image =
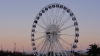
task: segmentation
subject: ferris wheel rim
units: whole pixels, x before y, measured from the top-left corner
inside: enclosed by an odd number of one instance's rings
[[[34,21],[32,28],[31,37],[31,42],[33,42],[33,38],[32,37],[35,35],[32,33],[33,31],[33,27],[35,31],[36,25],[39,19],[38,18],[40,15],[41,17],[41,11],[42,13],[44,9],[48,7],[53,5],[57,5],[62,6],[67,8],[66,11],[67,9],[71,11],[67,13],[70,13],[71,16],[73,14],[73,18],[72,16],[73,19],[72,19],[74,22],[75,30],[75,34],[77,30],[77,34],[75,35],[75,39],[73,45],[72,46],[72,50],[76,48],[77,46],[76,45],[78,41],[79,34],[79,30],[77,20],[75,16],[72,11],[67,7],[63,5],[56,3],[52,3],[54,4],[50,4],[46,6],[42,9],[40,11],[37,15]],[[36,48],[36,47],[33,49],[37,51]],[[33,44],[34,46],[36,45],[34,44]],[[46,10],[48,10],[47,8]],[[37,20],[37,21],[36,22],[36,20]],[[35,25],[34,26],[34,24],[35,24]],[[45,28],[44,27],[44,29],[45,29]],[[34,42],[35,44],[35,41]],[[71,14],[71,13],[72,13],[72,14]]]

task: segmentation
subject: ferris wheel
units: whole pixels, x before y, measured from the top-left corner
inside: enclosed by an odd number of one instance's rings
[[[76,45],[78,42],[79,32],[78,23],[74,14],[69,8],[65,6],[60,4],[54,3],[55,4],[50,4],[46,6],[42,9],[40,11],[37,15],[36,18],[35,18],[32,26],[31,39],[33,50],[35,55],[40,56],[66,56],[69,54],[66,52],[71,51],[72,54],[77,47],[77,45]]]

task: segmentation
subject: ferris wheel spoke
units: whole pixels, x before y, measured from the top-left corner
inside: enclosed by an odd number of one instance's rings
[[[49,54],[46,52],[49,52],[48,48],[49,50],[49,40],[46,45],[46,49],[45,47],[46,51],[45,49],[46,56]]]
[[[56,45],[56,41],[54,44],[54,50],[57,51],[58,51]]]
[[[64,28],[60,29],[60,31],[62,31],[68,29],[72,27],[74,27],[74,25],[69,25],[71,26],[68,26]]]
[[[58,52],[59,52],[59,50],[58,46],[59,48],[58,43],[55,43],[55,47],[56,55],[60,56]]]
[[[58,26],[62,20],[62,19],[66,12],[64,9],[60,16],[57,22]]]
[[[61,21],[63,22],[59,24],[60,29],[71,17],[72,16],[68,16],[64,21]]]
[[[63,50],[63,49],[60,44],[59,40],[57,40],[59,48],[60,49],[62,50],[59,51]]]
[[[62,35],[72,36],[76,36],[75,35],[63,34],[59,34]]]
[[[47,10],[45,13],[47,21],[47,25],[51,24],[50,23],[50,19],[48,15],[48,14]]]
[[[57,47],[59,51],[60,52],[62,50],[60,45],[59,44],[57,39]],[[59,54],[58,52],[58,56],[60,56],[60,53]]]
[[[49,44],[47,43],[49,43],[47,39],[46,42],[46,43],[43,49],[43,53],[44,51],[46,54],[48,47]]]
[[[46,28],[47,24],[42,16],[40,17],[42,21],[42,22]]]
[[[41,48],[39,53],[42,53],[42,51],[46,43],[46,40],[45,40]]]
[[[59,41],[58,39],[59,46],[61,49],[62,55],[64,55],[62,51],[64,51],[64,49],[62,45]]]
[[[54,9],[52,7],[51,12],[52,10],[52,16],[51,14],[52,18],[52,22],[51,20],[52,24],[54,24]]]
[[[70,45],[70,46],[72,45],[60,37],[59,39],[61,40],[68,45]]]
[[[55,24],[57,23],[57,19],[59,14],[60,8],[57,8],[56,11],[54,18],[54,23],[55,21],[54,25]]]
[[[35,33],[44,33],[46,32],[35,31]]]
[[[46,46],[44,49],[45,49],[45,52],[50,52],[48,51],[49,45],[49,41],[47,41]],[[47,53],[46,54],[47,56]]]
[[[53,23],[53,16],[54,18],[53,13],[53,8],[51,8],[50,13],[50,21],[52,25]]]
[[[44,43],[45,39],[41,41],[36,47],[38,48]]]
[[[54,56],[55,56],[55,39],[52,44],[53,46],[53,50]]]
[[[57,38],[56,44],[57,42],[56,46],[57,50],[60,50],[58,52],[62,51],[62,47],[60,45],[58,41],[59,41]],[[60,56],[60,53],[58,53],[58,56]]]
[[[67,55],[61,43],[60,42],[59,40],[59,44],[61,45],[62,49],[65,54],[66,55]],[[63,53],[63,55],[64,55],[64,54]]]
[[[48,42],[47,40],[43,48],[42,53],[45,53],[47,45],[47,41]]]
[[[46,30],[46,28],[39,24],[37,24],[38,26],[45,30]]]
[[[33,40],[36,40],[34,41],[41,39],[41,38],[45,38],[45,36],[40,36],[42,37],[39,37]]]
[[[48,47],[47,52],[50,52],[50,48],[51,46],[50,41]],[[48,56],[48,53],[47,54]]]
[[[55,51],[58,51],[57,47],[56,43],[57,45],[56,40],[54,45],[55,47]]]

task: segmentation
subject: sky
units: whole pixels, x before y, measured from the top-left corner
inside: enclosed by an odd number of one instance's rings
[[[100,5],[99,7],[100,3],[99,4],[100,0],[0,0],[0,45],[2,45],[2,49],[5,50],[9,50],[13,51],[14,49],[14,43],[16,43],[16,46],[17,50],[22,51],[23,51],[23,48],[22,48],[24,45],[24,51],[28,52],[32,52],[31,39],[31,31],[33,22],[36,16],[40,10],[44,7],[49,4],[56,3],[58,3],[66,6],[70,9],[72,10],[76,17],[79,25],[79,35],[80,35],[78,39],[79,39],[79,43],[77,44],[78,48],[76,49],[80,50],[84,50],[88,48],[90,44],[95,44],[93,43],[100,44],[100,24],[99,26],[100,22]]]

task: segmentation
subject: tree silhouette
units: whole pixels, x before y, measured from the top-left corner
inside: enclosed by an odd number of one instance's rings
[[[97,55],[100,56],[100,46],[97,50]]]
[[[97,56],[100,55],[100,48],[98,44],[93,44],[89,45],[89,48],[87,54],[88,52],[88,56],[93,55],[93,56]]]
[[[27,54],[19,52],[12,52],[7,50],[7,51],[0,50],[0,56],[37,56],[32,54]]]

